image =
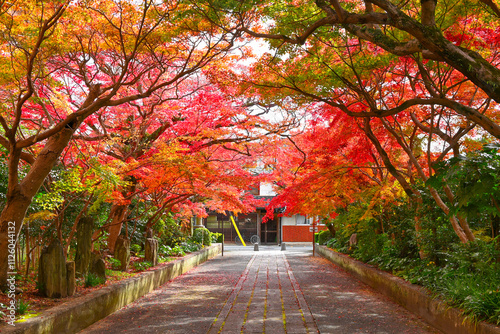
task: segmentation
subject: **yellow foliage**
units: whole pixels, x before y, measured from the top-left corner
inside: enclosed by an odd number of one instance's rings
[[[54,219],[57,215],[56,214],[52,212],[47,210],[43,210],[32,214],[26,217],[24,221],[27,223],[37,220],[50,220]]]

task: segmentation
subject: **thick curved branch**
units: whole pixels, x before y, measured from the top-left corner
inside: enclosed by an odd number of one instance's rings
[[[425,132],[429,134],[433,134],[432,133],[436,134],[442,139],[447,142],[451,141],[452,138],[447,134],[441,131],[439,128],[433,127],[432,128],[424,125],[425,124],[421,123],[413,112],[410,112],[410,116],[412,120],[418,128]]]
[[[34,156],[30,154],[25,152],[21,152],[20,155],[20,159],[21,159],[29,164],[33,164],[35,160]],[[8,140],[5,137],[1,136],[0,137],[0,144],[10,152],[10,144]]]
[[[494,0],[478,0],[480,1],[486,5],[494,12],[497,17],[500,17],[500,9],[497,5],[497,4],[492,1]]]
[[[358,37],[369,41],[398,56],[407,55],[421,51],[425,57],[442,60],[459,71],[493,99],[500,104],[500,70],[486,60],[476,52],[455,45],[444,37],[441,30],[432,24],[433,18],[431,12],[434,5],[431,1],[424,5],[425,17],[422,23],[404,13],[399,7],[387,0],[365,0],[381,9],[386,13],[377,12],[360,14],[347,13],[343,19],[339,18],[337,14],[332,13],[332,9],[328,10],[323,9],[325,4],[317,6],[325,12],[327,16],[315,22],[299,36],[293,37],[275,34],[256,33],[245,27],[239,29],[254,37],[283,40],[283,42],[302,45],[319,27],[332,25],[345,28]],[[370,24],[379,24],[385,26],[391,26],[397,29],[405,31],[416,39],[405,42],[397,41],[386,35],[379,29],[370,28]]]

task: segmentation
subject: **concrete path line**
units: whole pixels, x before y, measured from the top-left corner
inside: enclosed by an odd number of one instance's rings
[[[234,305],[237,300],[240,293],[242,289],[243,285],[248,278],[249,272],[251,267],[255,260],[255,254],[249,262],[237,283],[232,292],[226,300],[222,308],[215,319],[207,333],[217,333],[220,331],[215,329],[217,328],[221,329],[224,327],[226,320]]]
[[[319,333],[312,315],[284,254],[278,251],[273,252],[263,252],[255,255],[249,263],[233,291],[226,301],[207,334],[224,333]]]
[[[285,258],[284,262],[286,266],[287,273],[293,289],[296,298],[299,304],[299,308],[304,322],[305,322],[308,332],[319,333],[319,331],[313,315],[308,304],[307,303],[304,297],[304,295],[294,275],[289,263]]]

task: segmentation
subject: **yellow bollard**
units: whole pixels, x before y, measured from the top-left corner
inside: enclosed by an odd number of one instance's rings
[[[230,217],[232,221],[236,231],[243,245],[243,246],[247,246],[246,245],[240,233],[238,228],[232,215]]]

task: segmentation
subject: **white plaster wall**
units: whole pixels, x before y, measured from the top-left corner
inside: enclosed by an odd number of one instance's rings
[[[259,191],[259,195],[262,196],[276,196],[276,192],[273,189],[273,187],[271,183],[264,183],[264,182],[260,184]]]
[[[282,217],[282,225],[296,225],[296,217],[294,216],[290,217]]]

